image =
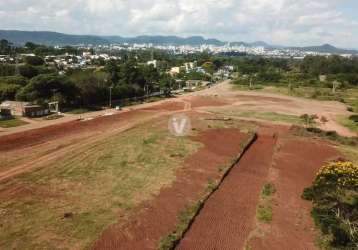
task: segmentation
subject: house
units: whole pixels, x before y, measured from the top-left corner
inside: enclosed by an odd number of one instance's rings
[[[180,67],[172,67],[169,72],[170,75],[174,76],[180,73]]]
[[[196,66],[196,62],[186,62],[188,63],[184,63],[184,67],[186,72],[187,73],[191,72]]]
[[[5,110],[2,112],[8,113],[8,110],[10,110],[10,114],[13,116],[37,117],[45,116],[50,114],[50,111],[38,105],[32,105],[32,104],[28,102],[10,101],[5,101],[0,105],[1,109],[1,110]]]
[[[24,106],[23,112],[23,116],[32,118],[36,117],[40,117],[45,116],[50,114],[50,112],[49,110],[42,107],[43,106],[35,105],[26,105],[28,106]]]
[[[11,112],[12,115],[17,116],[22,116],[23,114],[23,107],[30,104],[29,102],[11,101],[4,101],[0,106],[2,107],[6,107],[10,108]]]
[[[12,117],[11,110],[9,106],[0,106],[0,119],[4,119]]]
[[[327,80],[327,75],[319,75],[319,78],[320,82],[326,82]]]
[[[154,68],[157,68],[158,64],[158,61],[156,60],[150,60],[152,61],[148,61],[147,63],[148,67],[149,65],[153,65]]]
[[[210,82],[206,81],[198,80],[187,80],[186,83],[186,87],[185,85],[184,89],[191,90],[196,89],[196,88],[210,85]]]

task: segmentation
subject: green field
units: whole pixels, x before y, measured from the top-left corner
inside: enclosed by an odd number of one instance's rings
[[[4,120],[0,120],[0,127],[4,128],[8,128],[22,126],[28,124],[28,123],[17,118],[13,118],[13,119]]]
[[[250,118],[268,121],[277,122],[287,123],[289,124],[302,125],[305,123],[304,122],[299,116],[280,113],[272,112],[256,112],[252,111],[248,112],[242,112],[234,110],[229,111],[229,110],[222,111],[220,110],[211,111],[218,115],[224,115],[225,117],[238,118]]]
[[[134,206],[159,192],[160,188],[171,183],[175,178],[175,170],[182,165],[185,157],[195,152],[202,145],[186,138],[172,137],[164,130],[141,127],[95,143],[76,152],[70,152],[60,161],[54,161],[51,166],[23,175],[1,185],[0,191],[13,187],[23,187],[23,192],[18,197],[0,199],[1,227],[7,229],[0,232],[0,246],[4,249],[74,249],[83,249],[88,247],[108,225],[116,222],[119,214],[127,214]]]
[[[355,122],[347,117],[339,117],[338,120],[339,123],[344,126],[348,128],[352,131],[354,132],[358,132],[358,122]]]

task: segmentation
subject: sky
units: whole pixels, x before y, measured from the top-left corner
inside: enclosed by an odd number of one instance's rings
[[[243,41],[247,42],[262,41],[277,45],[301,46],[314,45],[329,43],[339,47],[350,48],[358,48],[358,0],[352,0],[60,0],[0,0],[0,29],[11,29],[33,31],[54,31],[72,34],[112,35],[128,36],[147,35],[175,35],[185,37],[195,35],[200,35],[209,38],[216,38],[226,41]]]

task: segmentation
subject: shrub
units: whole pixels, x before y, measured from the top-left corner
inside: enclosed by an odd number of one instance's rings
[[[358,115],[356,114],[357,115],[352,115],[348,118],[351,120],[357,123],[358,123]]]
[[[265,184],[262,190],[262,195],[265,197],[273,195],[276,191],[276,190],[275,186],[271,183],[266,183],[268,184]]]
[[[353,107],[347,107],[347,111],[351,112],[355,112],[354,111]]]
[[[324,166],[319,170],[312,186],[304,190],[302,197],[313,202],[313,208],[311,214],[316,224],[324,235],[324,239],[329,239],[328,244],[330,248],[351,249],[356,249],[358,246],[358,167],[350,162],[345,162],[339,161],[330,163]]]

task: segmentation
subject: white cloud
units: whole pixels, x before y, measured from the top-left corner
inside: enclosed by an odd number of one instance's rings
[[[49,30],[77,34],[120,35],[130,36],[145,34],[180,35],[180,36],[201,35],[228,40],[241,40],[245,41],[264,40],[272,43],[292,45],[331,43],[344,47],[354,47],[358,40],[358,34],[353,32],[358,28],[358,18],[348,18],[340,8],[343,3],[348,3],[347,0],[239,0],[111,0],[63,0],[59,1],[51,0],[0,0],[0,29],[41,30]],[[350,2],[353,8],[357,8],[358,4]],[[343,34],[345,39],[340,39]]]

